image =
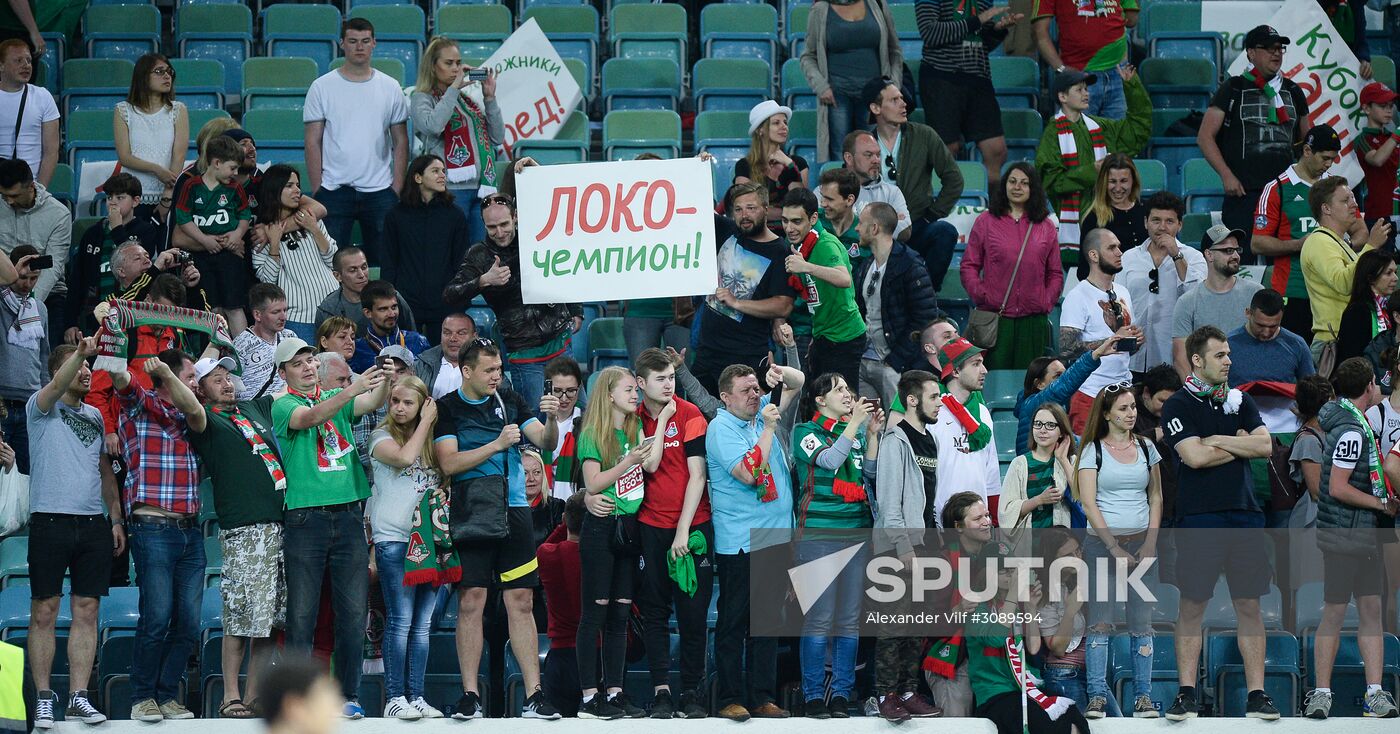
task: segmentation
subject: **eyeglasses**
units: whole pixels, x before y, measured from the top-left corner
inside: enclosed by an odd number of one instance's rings
[[[1149,272],[1149,292],[1153,294],[1158,294],[1160,290],[1160,274],[1158,269],[1154,269]]]
[[[1241,254],[1243,249],[1239,247],[1220,247],[1218,248],[1211,248],[1206,251],[1217,253],[1229,257]]]
[[[1052,421],[1033,421],[1031,427],[1035,430],[1053,430],[1059,428],[1059,423]]]
[[[552,394],[556,397],[573,397],[578,395],[580,391],[578,387],[574,387],[572,388],[556,388],[552,390]]]
[[[169,77],[173,79],[175,76],[175,70],[170,67],[160,67],[152,70],[150,74]]]
[[[889,169],[889,178],[892,180],[897,178],[896,163],[892,154],[886,154],[884,161],[884,165]]]

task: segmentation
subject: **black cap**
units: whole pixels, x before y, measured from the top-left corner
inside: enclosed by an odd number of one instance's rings
[[[240,128],[233,128],[223,133],[223,136],[228,137],[240,143],[244,140],[253,140],[255,145],[256,142],[251,134]]]
[[[1341,146],[1339,134],[1329,124],[1321,123],[1310,128],[1303,138],[1303,145],[1309,147],[1315,152],[1325,151],[1340,152]]]
[[[1077,84],[1084,82],[1090,84],[1094,84],[1097,78],[1095,74],[1088,73],[1072,67],[1065,67],[1064,69],[1056,73],[1053,82],[1052,89],[1055,94],[1065,92]]]
[[[1274,27],[1267,25],[1260,25],[1250,30],[1245,36],[1243,44],[1245,49],[1267,47],[1278,45],[1288,45],[1292,42],[1288,37],[1281,35]]]

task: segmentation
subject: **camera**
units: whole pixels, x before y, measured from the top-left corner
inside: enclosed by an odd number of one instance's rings
[[[473,69],[467,72],[467,77],[469,81],[480,82],[485,81],[489,76],[489,69],[483,67],[481,68]]]

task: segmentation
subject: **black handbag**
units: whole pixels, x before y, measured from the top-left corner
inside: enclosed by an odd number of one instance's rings
[[[506,478],[502,476],[486,476],[455,483],[451,493],[449,513],[449,530],[454,545],[465,545],[495,543],[506,539],[509,535],[506,489]]]
[[[614,517],[614,528],[610,543],[610,547],[613,553],[620,555],[640,556],[642,552],[639,522],[636,515],[622,515]]]

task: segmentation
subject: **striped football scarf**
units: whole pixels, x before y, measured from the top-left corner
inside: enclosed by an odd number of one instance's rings
[[[1081,211],[1082,201],[1080,192],[1072,192],[1061,197],[1059,214],[1060,226],[1060,242],[1072,244],[1072,249],[1077,249],[1080,238],[1079,224],[1081,220]],[[1089,162],[1081,157],[1077,147],[1072,123],[1061,110],[1053,120],[1059,145],[1062,163],[1067,168],[1074,168]],[[1092,148],[1094,162],[1104,159],[1108,153],[1103,127],[1089,115],[1080,115],[1088,132]]]

